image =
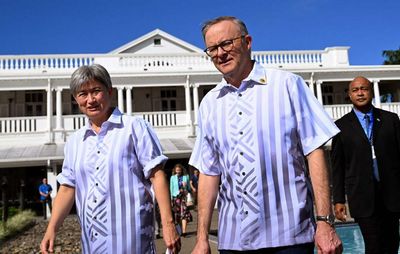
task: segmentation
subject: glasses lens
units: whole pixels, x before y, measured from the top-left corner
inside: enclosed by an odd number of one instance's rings
[[[231,50],[232,50],[233,44],[233,40],[227,40],[222,42],[221,42],[219,46],[225,51],[227,52]]]

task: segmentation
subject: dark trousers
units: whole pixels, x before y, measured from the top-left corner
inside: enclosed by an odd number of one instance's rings
[[[267,248],[255,250],[248,251],[248,250],[244,251],[226,250],[219,250],[219,254],[239,254],[243,253],[250,254],[313,254],[314,252],[314,243],[305,243],[307,244],[302,244],[290,246],[286,246],[273,248]]]
[[[43,218],[46,219],[47,219],[47,215],[46,204],[50,205],[49,206],[50,212],[52,211],[52,200],[53,199],[49,198],[45,200],[41,200],[42,204],[43,212]]]
[[[355,218],[355,220],[359,226],[364,239],[365,249],[365,254],[397,254],[398,252],[400,238],[399,231],[399,225],[400,213],[394,213],[387,210],[383,202],[383,198],[380,191],[380,187],[377,182],[375,193],[375,207],[374,212],[371,217],[361,218]]]

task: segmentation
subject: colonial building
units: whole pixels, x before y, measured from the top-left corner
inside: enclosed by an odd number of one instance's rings
[[[64,143],[70,134],[85,124],[85,118],[81,114],[69,91],[69,80],[72,73],[78,66],[99,63],[106,67],[111,75],[114,87],[113,98],[115,104],[124,114],[141,116],[153,125],[160,139],[166,155],[173,159],[188,160],[195,138],[199,103],[206,93],[221,80],[221,76],[203,50],[160,30],[157,29],[108,53],[100,54],[56,55],[10,55],[0,56],[0,175],[8,176],[9,186],[18,192],[19,179],[23,179],[29,188],[40,182],[41,178],[47,174],[50,185],[56,186],[55,176],[61,170]],[[288,70],[303,77],[312,91],[333,119],[339,118],[351,109],[346,92],[348,82],[356,76],[363,75],[373,81],[375,97],[374,105],[400,114],[400,66],[350,66],[348,54],[349,47],[330,47],[323,50],[301,51],[256,51],[252,53],[253,58],[265,66]]]

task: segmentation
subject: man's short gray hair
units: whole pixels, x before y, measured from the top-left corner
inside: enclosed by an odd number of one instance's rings
[[[241,35],[247,35],[248,33],[247,27],[243,21],[235,17],[231,16],[221,16],[207,21],[203,24],[202,29],[203,40],[204,38],[205,40],[205,35],[209,28],[214,25],[220,22],[225,21],[231,21],[238,25],[239,29],[240,29]]]

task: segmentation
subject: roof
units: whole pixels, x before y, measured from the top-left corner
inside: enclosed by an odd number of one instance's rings
[[[40,145],[34,145],[28,146],[16,145],[4,147],[0,147],[0,168],[20,167],[43,166],[47,165],[48,160],[61,164],[64,158],[64,144],[44,144]],[[160,142],[165,155],[170,159],[181,158],[189,158],[195,143],[195,138],[181,138],[179,139],[161,139]]]
[[[151,40],[156,37],[162,38],[169,41],[170,42],[176,46],[181,48],[189,53],[203,53],[203,50],[178,38],[163,31],[159,29],[156,29],[130,42],[125,44],[118,48],[108,53],[113,54],[118,54],[123,53],[127,51],[132,48],[137,48],[141,44],[146,44],[147,41]]]

